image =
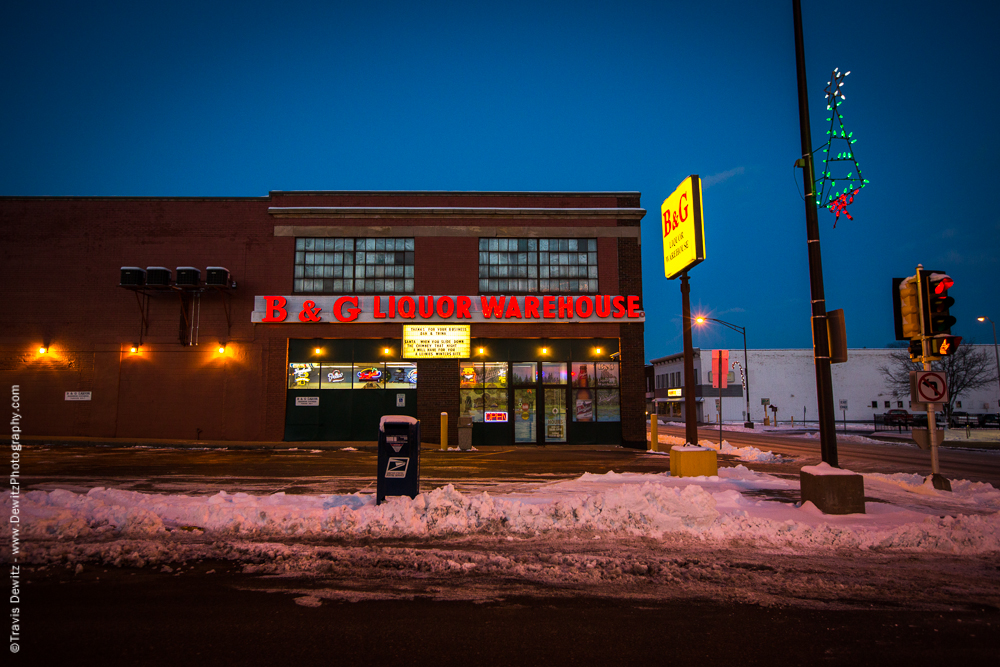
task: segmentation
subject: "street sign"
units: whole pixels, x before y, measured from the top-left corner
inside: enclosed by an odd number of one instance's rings
[[[914,427],[911,432],[911,436],[919,448],[926,450],[931,449],[931,442],[928,428],[922,428]],[[940,445],[944,439],[944,429],[935,429],[934,434],[934,445]]]
[[[848,400],[846,399],[839,399],[839,407],[842,411],[846,411],[848,408]]]
[[[944,403],[948,402],[948,394],[945,373],[937,371],[914,371],[914,395],[911,399],[915,402],[926,403]]]
[[[768,398],[761,398],[761,405],[762,405],[766,406],[770,404],[770,399]]]

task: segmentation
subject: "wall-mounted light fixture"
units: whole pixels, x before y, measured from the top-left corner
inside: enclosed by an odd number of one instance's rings
[[[478,354],[484,354],[486,348],[480,347],[478,349]]]
[[[137,354],[141,353],[142,349],[141,345],[133,344],[130,348],[130,350],[129,350],[131,354]]]
[[[598,347],[596,348],[594,348],[594,352],[596,355],[600,355],[602,352],[602,348]]]
[[[315,347],[317,348],[314,348],[314,354],[319,355],[323,354],[323,348],[319,347]]]
[[[48,347],[46,346],[42,346],[38,348],[38,354],[43,355],[48,353]]]
[[[543,347],[541,350],[541,352],[544,356],[544,354],[548,354],[548,349],[547,347]]]
[[[224,343],[220,343],[217,349],[217,353],[221,355],[225,354],[226,350],[226,344]]]
[[[385,355],[389,355],[390,353],[390,348],[386,347],[387,348],[383,348],[383,354]]]

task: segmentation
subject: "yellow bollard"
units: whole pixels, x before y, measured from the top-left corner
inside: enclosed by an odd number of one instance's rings
[[[448,412],[441,412],[441,426],[440,451],[446,451],[448,447]]]
[[[658,422],[657,415],[653,414],[651,417],[651,428],[650,451],[657,452],[658,451]]]

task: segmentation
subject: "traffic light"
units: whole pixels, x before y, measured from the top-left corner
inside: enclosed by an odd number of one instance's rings
[[[939,359],[945,357],[954,355],[962,340],[961,336],[941,336],[929,339],[931,356],[935,357]]]
[[[917,276],[911,276],[903,279],[893,278],[893,300],[896,340],[908,340],[919,339],[921,335],[919,313],[917,282]]]
[[[911,340],[909,344],[909,353],[911,362],[918,363],[922,362],[922,343],[920,339]]]
[[[938,271],[921,271],[921,285],[923,293],[923,333],[927,336],[935,336],[951,333],[951,327],[957,322],[956,318],[950,315],[949,310],[955,300],[948,296],[948,290],[953,286],[954,282],[946,273]]]

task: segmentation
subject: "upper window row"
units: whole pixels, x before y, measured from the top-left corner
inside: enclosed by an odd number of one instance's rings
[[[513,292],[536,293],[598,293],[597,239],[481,238],[479,244],[479,289],[481,293],[509,293]]]
[[[294,262],[294,293],[414,293],[414,238],[297,238]],[[479,243],[479,293],[598,293],[597,239],[480,238]]]
[[[335,293],[350,292],[373,293],[414,293],[414,238],[297,238],[296,243],[293,290],[297,293]]]

